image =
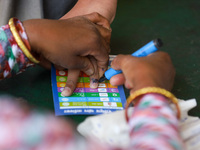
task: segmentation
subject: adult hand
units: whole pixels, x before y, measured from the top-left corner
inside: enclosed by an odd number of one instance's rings
[[[64,15],[61,19],[66,19],[71,18],[76,16],[80,16],[94,12],[98,12],[96,13],[92,13],[97,15],[100,14],[105,17],[108,21],[106,21],[102,19],[101,20],[97,19],[92,19],[94,23],[110,30],[110,26],[107,22],[111,23],[114,19],[116,11],[117,5],[117,0],[79,0],[71,10]],[[80,73],[80,71],[78,70],[73,70],[68,70],[68,80],[67,80],[65,88],[62,93],[63,96],[67,96],[71,95],[74,90],[76,86],[77,80]],[[90,87],[93,88],[97,88],[98,86],[98,78],[102,76],[102,73],[100,73],[101,75],[98,75],[98,69],[99,68],[95,67],[96,69],[95,74],[90,76]],[[90,60],[92,61],[94,66],[97,64],[95,59],[91,57],[90,56],[91,59]],[[98,18],[99,17],[94,15],[94,18]],[[103,74],[105,70],[102,70]],[[108,41],[108,46],[110,41]]]
[[[105,31],[107,30],[101,30],[102,27],[107,29],[111,31],[110,25],[107,19],[97,13],[91,13],[89,17],[87,14],[87,20],[88,18],[90,22],[91,21],[95,24],[97,28],[101,28],[99,30],[101,33],[102,37],[104,37],[106,42],[109,48],[110,42],[110,34],[108,37],[108,35]],[[77,82],[80,72],[80,70],[76,69],[69,69],[68,72],[68,77],[64,90],[62,91],[62,95],[65,96],[69,96],[72,94],[76,87]],[[90,76],[90,87],[93,88],[97,88],[98,86],[98,79],[102,76],[105,71],[105,69],[99,70],[97,64],[97,60],[92,56],[88,56],[88,57],[92,63],[94,67],[94,74]],[[73,17],[74,14],[76,16],[78,14],[75,14],[70,13],[71,15],[66,14],[65,17],[61,18],[62,19],[67,19]],[[108,52],[110,52],[110,49],[108,49]]]
[[[121,74],[116,75],[111,78],[110,83],[113,85],[118,85],[125,84],[126,88],[130,89],[130,93],[134,92],[134,91],[142,88],[151,86],[156,87],[160,87],[169,90],[171,90],[173,85],[175,73],[175,70],[168,54],[164,52],[156,52],[152,54],[151,54],[146,57],[134,57],[130,55],[118,55],[113,61],[111,65],[112,68],[116,70],[122,70],[123,73]]]
[[[105,18],[98,14],[93,13],[88,15],[76,17],[65,20],[56,20],[36,19],[24,21],[23,24],[27,33],[31,47],[36,52],[42,57],[41,64],[47,64],[48,61],[60,67],[71,69],[79,69],[81,70],[90,76],[96,73],[93,65],[88,56],[93,57],[96,61],[98,70],[97,73],[101,76],[103,72],[107,67],[108,57],[108,53],[110,50],[109,44],[111,32],[111,30],[105,28],[99,25],[94,24],[93,22],[98,22],[98,20],[105,20]],[[94,18],[94,15],[99,16]]]

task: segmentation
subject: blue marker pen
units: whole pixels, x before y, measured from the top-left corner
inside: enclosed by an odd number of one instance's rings
[[[144,46],[135,52],[131,54],[132,56],[139,57],[143,57],[148,55],[158,50],[163,44],[161,40],[159,39],[155,39],[148,43]],[[119,74],[123,72],[120,70],[115,70],[111,68],[109,69],[104,73],[103,78],[102,76],[99,80],[99,82],[103,82],[105,80],[110,80],[111,77],[118,74]]]

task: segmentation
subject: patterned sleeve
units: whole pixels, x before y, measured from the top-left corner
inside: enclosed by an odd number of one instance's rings
[[[20,105],[17,100],[5,97],[0,97],[0,125],[1,129],[0,138],[0,149],[12,150],[15,149],[22,149],[37,150],[46,149],[50,150],[61,149],[67,150],[76,149],[80,149],[80,145],[82,150],[116,150],[116,148],[105,147],[107,145],[101,145],[101,142],[95,143],[97,142],[91,143],[90,141],[86,141],[81,138],[77,138],[76,134],[73,132],[73,128],[70,123],[63,120],[61,118],[57,118],[52,114],[45,112],[42,113],[35,110],[28,110],[27,106]],[[147,94],[141,99],[135,108],[133,113],[129,120],[130,132],[131,143],[130,148],[125,149],[127,150],[185,150],[184,146],[178,131],[178,121],[176,118],[176,116],[163,96],[155,94]]]
[[[185,149],[181,138],[179,134],[178,127],[178,121],[176,117],[175,113],[169,106],[169,104],[165,97],[161,95],[157,94],[147,94],[141,98],[139,102],[135,107],[134,111],[129,120],[130,131],[131,141],[131,149],[135,149],[140,150],[138,149],[159,150],[183,150]]]
[[[5,25],[1,27],[0,28],[0,80],[6,78],[10,77],[21,72],[26,68],[29,66],[33,65],[33,64],[24,54],[17,44],[10,30],[10,29],[9,25]],[[28,37],[24,36],[21,36],[23,41],[27,41],[26,38]],[[18,23],[18,25],[23,25],[19,23]],[[23,29],[22,27],[21,29]],[[26,35],[25,33],[24,35]]]

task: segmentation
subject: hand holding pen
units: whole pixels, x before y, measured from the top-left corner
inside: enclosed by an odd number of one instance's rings
[[[166,89],[170,91],[172,88],[174,80],[175,72],[175,70],[169,55],[164,52],[160,51],[151,54],[146,57],[134,57],[130,55],[118,55],[113,61],[111,65],[112,68],[116,70],[120,70],[123,72],[122,73],[115,75],[111,77],[110,82],[111,84],[116,86],[124,84],[127,89],[130,89],[130,93],[134,92],[134,91],[145,87],[152,86],[160,87]]]
[[[142,47],[138,50],[131,54],[132,56],[139,57],[143,57],[148,55],[158,50],[163,44],[161,40],[160,39],[156,39],[154,40],[153,40]],[[107,70],[104,74],[99,80],[99,82],[103,82],[105,80],[110,80],[111,77],[117,74],[119,74],[123,72],[120,70],[115,70],[112,68],[111,68]]]

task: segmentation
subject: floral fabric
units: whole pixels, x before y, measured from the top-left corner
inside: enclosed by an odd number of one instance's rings
[[[10,29],[9,25],[3,25],[5,26],[0,27],[0,79],[8,78],[25,70],[28,66],[33,65],[33,64],[24,54],[17,44],[10,30]],[[23,32],[19,32],[24,42],[27,43],[26,37],[24,36]],[[19,23],[16,24],[19,25]]]

